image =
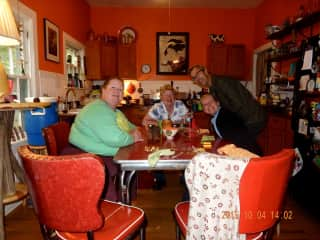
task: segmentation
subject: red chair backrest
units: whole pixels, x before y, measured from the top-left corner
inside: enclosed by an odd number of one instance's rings
[[[240,183],[239,195],[240,203],[240,210],[239,233],[251,233],[260,232],[270,228],[280,219],[276,216],[280,216],[288,182],[293,170],[295,154],[293,149],[284,149],[276,154],[259,158],[254,158],[250,160],[241,178]]]
[[[23,146],[17,149],[23,164],[27,185],[33,201],[35,211],[38,217],[40,224],[43,224],[50,228],[62,231],[77,232],[84,232],[97,229],[103,225],[103,217],[98,207],[100,198],[105,182],[105,171],[102,161],[96,156],[88,153],[75,155],[56,156],[40,155],[31,152],[27,146]]]
[[[42,130],[46,144],[48,154],[51,155],[60,155],[62,150],[68,145],[68,139],[70,131],[70,127],[68,123],[63,121],[62,121],[55,124],[54,124],[42,129]]]

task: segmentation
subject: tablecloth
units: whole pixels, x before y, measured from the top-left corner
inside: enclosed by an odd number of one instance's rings
[[[201,240],[205,239],[224,240],[228,239],[237,240],[245,240],[245,235],[238,233],[240,207],[239,196],[239,189],[240,179],[249,161],[249,158],[232,158],[211,153],[199,153],[191,161],[185,171],[185,177],[190,196],[190,206],[189,210],[187,234],[186,239],[191,240],[197,239]]]

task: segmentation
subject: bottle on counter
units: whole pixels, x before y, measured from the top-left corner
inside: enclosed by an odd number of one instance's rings
[[[261,93],[260,98],[259,96],[259,100],[260,104],[264,106],[267,105],[267,94],[265,93]]]

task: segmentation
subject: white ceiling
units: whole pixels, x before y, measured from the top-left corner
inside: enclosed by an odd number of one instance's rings
[[[179,7],[186,8],[222,8],[254,8],[258,6],[263,0],[86,0],[90,6],[95,6],[118,7],[136,7],[157,8],[161,8],[176,7],[181,8]]]

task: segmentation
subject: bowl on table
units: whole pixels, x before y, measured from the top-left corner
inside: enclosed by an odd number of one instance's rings
[[[172,140],[177,133],[178,132],[178,128],[175,128],[171,127],[169,128],[165,128],[163,129],[163,133],[166,137],[168,140]]]

